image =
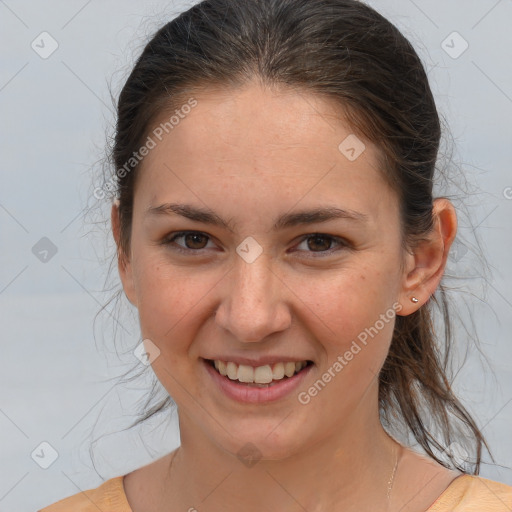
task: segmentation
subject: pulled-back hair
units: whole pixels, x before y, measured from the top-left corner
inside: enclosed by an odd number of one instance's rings
[[[135,186],[140,164],[134,162],[126,173],[126,166],[135,151],[143,145],[156,119],[166,112],[171,113],[195,94],[218,88],[236,88],[255,80],[269,86],[287,86],[298,91],[322,96],[336,101],[355,134],[374,143],[379,150],[379,168],[399,197],[403,248],[409,251],[433,229],[433,186],[441,135],[441,123],[423,64],[410,43],[395,26],[368,5],[356,0],[204,0],[161,27],[145,47],[118,97],[116,133],[111,158],[116,174],[115,194],[119,201],[120,234],[119,257],[126,258],[129,253]],[[445,466],[469,472],[448,449],[458,428],[465,431],[465,442],[475,454],[473,473],[479,474],[482,446],[488,448],[484,438],[471,416],[453,393],[447,373],[452,331],[445,287],[441,284],[435,295],[415,312],[407,316],[397,316],[389,353],[379,376],[379,399],[381,418],[389,427],[405,427],[429,456]],[[174,402],[168,396],[131,426],[139,423]],[[434,308],[438,309],[445,328],[436,333],[433,326]],[[440,456],[444,451],[450,462]]]

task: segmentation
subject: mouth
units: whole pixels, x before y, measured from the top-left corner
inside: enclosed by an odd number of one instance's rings
[[[244,365],[238,365],[234,363],[208,359],[204,359],[205,364],[212,368],[218,376],[234,385],[246,388],[268,388],[285,383],[287,381],[295,380],[298,376],[309,372],[314,363],[310,360],[306,360],[298,362],[278,363],[255,368]]]
[[[311,361],[294,362],[293,372],[290,361],[288,372],[283,375],[283,362],[256,368],[236,364],[232,362],[224,363],[218,360],[202,359],[203,366],[213,387],[207,384],[207,389],[211,389],[236,402],[244,404],[262,405],[289,398],[297,392],[297,388],[306,381],[310,372],[317,366]]]

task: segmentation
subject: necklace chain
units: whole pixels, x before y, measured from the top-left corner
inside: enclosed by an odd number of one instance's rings
[[[388,482],[387,499],[390,500],[390,496],[394,481],[396,471],[398,464],[398,449],[395,450],[396,454],[396,461],[390,478]]]
[[[390,496],[394,481],[399,459],[398,456],[398,449],[395,450],[396,456],[395,465],[394,465],[391,476],[388,482],[387,495],[388,502],[390,500]],[[175,457],[177,453],[177,449],[172,458],[169,469],[169,473],[170,473],[174,460]]]

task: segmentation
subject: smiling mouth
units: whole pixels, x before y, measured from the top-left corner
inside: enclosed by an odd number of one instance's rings
[[[210,359],[203,360],[209,365],[220,375],[234,383],[244,386],[260,388],[267,388],[294,377],[315,363],[308,360],[298,364],[293,370],[289,366],[284,374],[283,363],[277,363],[274,365],[265,365],[263,372],[258,367],[259,373],[255,375],[254,368],[243,365],[239,365],[233,366],[234,363],[226,369],[226,365],[223,366],[219,365],[219,361],[214,361]]]

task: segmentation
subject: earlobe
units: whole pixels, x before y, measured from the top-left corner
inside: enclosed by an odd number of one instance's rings
[[[111,214],[111,218],[112,230],[117,249],[117,257],[118,269],[124,292],[131,304],[137,307],[136,295],[135,291],[131,261],[123,253],[120,242],[121,238],[119,211],[119,203],[117,199],[112,205]]]
[[[399,299],[401,306],[400,315],[406,316],[418,310],[434,293],[439,285],[444,272],[451,245],[455,237],[457,229],[457,219],[455,209],[450,201],[444,198],[434,200],[433,209],[433,229],[414,247],[413,254],[407,254],[403,281]]]

